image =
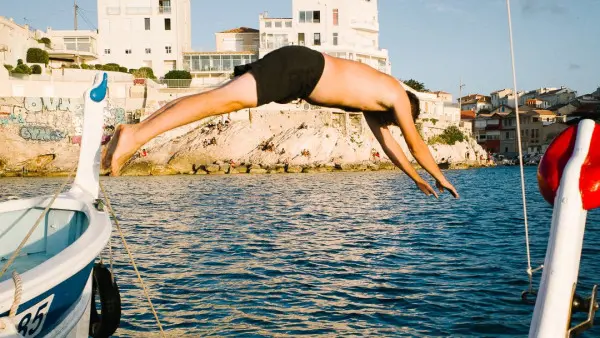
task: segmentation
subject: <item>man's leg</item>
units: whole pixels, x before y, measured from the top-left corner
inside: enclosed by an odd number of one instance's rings
[[[140,147],[155,137],[167,131],[207,117],[231,112],[246,108],[252,108],[257,106],[257,100],[256,81],[251,73],[247,73],[219,88],[202,93],[180,98],[160,109],[143,121],[134,125],[119,125],[116,130],[111,140],[105,149],[102,160],[102,168],[110,167],[112,175],[118,175],[123,165]]]

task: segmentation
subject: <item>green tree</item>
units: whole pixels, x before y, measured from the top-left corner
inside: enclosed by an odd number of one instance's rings
[[[40,74],[42,73],[42,69],[40,65],[36,64],[34,64],[31,68],[31,73],[34,74]]]
[[[413,79],[410,79],[402,82],[405,82],[403,83],[415,90],[421,92],[429,92],[424,83]]]
[[[46,44],[44,45],[48,48],[52,47],[51,46],[51,40],[49,38],[45,37],[42,38],[38,40],[36,40],[40,43]]]
[[[453,145],[457,142],[462,142],[467,138],[458,127],[454,126],[450,126],[443,131],[442,134],[434,136],[428,139],[428,143],[432,145],[435,144],[442,144]]]
[[[32,73],[32,71],[30,67],[28,65],[21,63],[22,64],[18,64],[16,68],[12,71],[12,73],[19,74],[24,74],[28,75]]]
[[[47,65],[49,61],[49,56],[47,52],[46,51],[39,48],[29,48],[27,51],[26,57],[26,61],[29,63],[42,63]]]

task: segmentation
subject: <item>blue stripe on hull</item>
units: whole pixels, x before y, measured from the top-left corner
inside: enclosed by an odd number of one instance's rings
[[[42,337],[60,324],[67,314],[66,311],[78,300],[82,293],[94,265],[94,260],[88,264],[88,265],[78,272],[53,288],[34,298],[25,303],[19,305],[19,310],[16,317],[22,316],[17,323],[17,329],[21,335],[28,337]],[[0,317],[8,316],[8,312],[4,312]],[[23,316],[24,312],[28,313]],[[49,309],[46,307],[50,305]]]

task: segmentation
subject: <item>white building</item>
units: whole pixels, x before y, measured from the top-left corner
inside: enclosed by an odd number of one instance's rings
[[[491,93],[491,102],[492,108],[496,108],[500,106],[501,104],[501,100],[509,95],[513,94],[513,90],[508,88],[498,90]]]
[[[26,53],[29,48],[44,48],[44,45],[37,41],[42,37],[42,32],[31,30],[28,25],[20,25],[14,22],[13,18],[7,18],[0,16],[0,64],[8,64],[14,66],[17,64],[17,60],[21,59],[26,63]]]
[[[389,60],[388,50],[379,48],[378,0],[292,0],[292,18],[270,18],[266,12],[259,16],[261,34],[259,56],[261,57],[273,50],[286,45],[303,45],[332,55],[365,63],[379,70],[391,74],[391,64]]]
[[[25,63],[27,63],[27,51],[31,48],[37,48],[45,50],[48,54],[50,59],[49,66],[55,68],[59,68],[63,65],[68,65],[72,63],[95,63],[98,57],[97,50],[97,32],[89,30],[54,30],[48,27],[46,32],[38,30],[31,30],[28,25],[19,25],[11,18],[0,17],[0,64],[16,65],[17,60],[21,59]],[[48,38],[51,42],[47,45],[42,42],[41,38]]]
[[[115,63],[130,69],[137,69],[141,67],[151,67],[158,78],[172,69],[183,69],[183,52],[191,51],[191,25],[190,0],[97,0],[99,40],[98,45],[101,63]]]
[[[447,95],[440,95],[439,92],[420,92],[416,91],[405,84],[401,83],[406,91],[409,91],[415,94],[418,98],[420,102],[420,114],[418,120],[421,122],[423,130],[427,135],[435,135],[440,133],[447,128],[451,126],[455,126],[459,127],[461,120],[461,115],[459,107],[457,103],[451,103],[452,97]]]
[[[246,64],[256,61],[258,57],[259,37],[259,31],[255,29],[246,27],[239,27],[232,29],[215,33],[216,43],[216,51],[196,51],[184,52],[183,69],[188,70],[191,74],[193,78],[191,85],[197,87],[217,85],[230,78],[234,70],[235,66]]]
[[[49,38],[51,42],[49,48],[46,48],[50,58],[52,67],[58,68],[63,64],[75,63],[78,64],[85,63],[90,64],[97,63],[98,57],[97,44],[98,46],[96,31],[90,30],[53,30],[49,27],[45,33],[45,37]]]

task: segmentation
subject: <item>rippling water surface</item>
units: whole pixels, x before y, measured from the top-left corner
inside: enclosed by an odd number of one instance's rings
[[[513,337],[527,336],[533,306],[521,303],[520,293],[527,288],[525,241],[518,167],[446,172],[462,197],[456,201],[446,193],[438,200],[423,196],[401,172],[384,172],[251,176],[247,175],[103,178],[154,303],[166,332],[174,336],[306,336]],[[123,297],[122,326],[117,332],[120,337],[152,335],[157,327],[122,247],[114,237],[117,278]],[[526,168],[532,261],[536,266],[543,262],[552,210],[538,193],[534,167]],[[593,282],[600,283],[599,245],[600,213],[596,211],[589,214],[578,291],[583,296],[589,296]],[[27,196],[54,191],[65,179],[2,179],[0,183],[0,201],[10,195]],[[588,337],[600,336],[600,328],[587,332]],[[542,273],[534,275],[536,285]]]

